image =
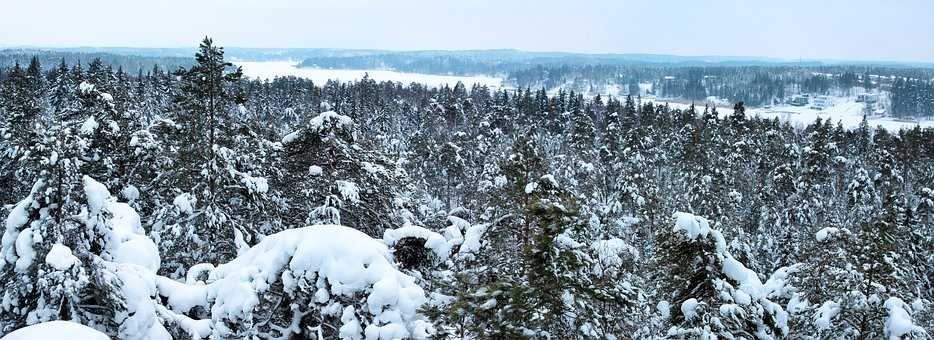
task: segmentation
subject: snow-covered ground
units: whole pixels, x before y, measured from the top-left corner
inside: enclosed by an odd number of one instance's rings
[[[746,108],[747,116],[757,116],[765,118],[778,118],[796,125],[806,125],[812,123],[818,118],[825,120],[829,119],[834,123],[839,121],[844,127],[849,128],[857,127],[861,122],[864,110],[864,104],[855,101],[855,97],[833,97],[832,100],[834,105],[823,110],[812,109],[806,106],[779,105],[768,108]],[[934,120],[909,121],[896,119],[891,117],[869,116],[869,122],[872,127],[881,126],[887,130],[894,131],[913,127],[919,125],[923,128],[934,127]],[[649,98],[643,98],[643,101],[651,101],[659,104],[668,103],[672,109],[686,109],[691,105],[681,101],[673,102],[665,99]],[[732,106],[718,106],[717,110],[721,117],[734,113]],[[704,104],[700,102],[695,105],[698,112],[703,112]]]
[[[367,74],[376,81],[393,81],[405,84],[415,82],[432,86],[440,86],[445,84],[454,85],[459,81],[465,84],[469,89],[474,83],[496,88],[501,87],[503,80],[497,77],[485,76],[454,76],[408,73],[385,70],[364,70],[297,68],[298,62],[290,61],[242,61],[233,63],[242,67],[245,76],[253,78],[268,79],[285,76],[294,76],[309,79],[320,85],[330,79],[342,81],[352,81],[361,79]]]

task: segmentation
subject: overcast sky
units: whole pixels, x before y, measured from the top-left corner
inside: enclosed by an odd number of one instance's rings
[[[694,55],[759,56],[787,58],[819,58],[934,62],[934,0],[563,0],[372,0],[78,0],[4,0],[0,32],[0,45],[71,46],[194,47],[202,36],[211,35],[220,45],[246,47],[316,47],[408,50],[419,49],[476,49],[509,48],[536,51],[643,53]]]

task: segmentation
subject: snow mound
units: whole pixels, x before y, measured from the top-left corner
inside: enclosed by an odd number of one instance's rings
[[[474,257],[474,253],[478,252],[481,248],[483,244],[482,238],[490,226],[489,224],[476,224],[465,229],[463,241],[458,253],[458,257],[466,259],[471,259]]]
[[[337,180],[335,183],[339,192],[340,192],[342,198],[351,202],[352,203],[360,203],[359,191],[359,187],[355,183],[341,180]]]
[[[340,334],[348,338],[362,338],[364,334],[375,334],[387,339],[414,337],[427,334],[423,316],[417,311],[427,300],[424,291],[415,283],[415,279],[399,271],[393,262],[393,257],[386,244],[355,229],[336,225],[318,225],[283,231],[269,236],[230,262],[222,265],[211,271],[207,283],[203,285],[188,285],[161,277],[157,279],[159,294],[168,298],[169,304],[175,312],[183,313],[195,306],[210,307],[213,337],[231,336],[226,331],[225,324],[253,318],[265,296],[279,282],[284,293],[294,298],[307,297],[323,314],[344,312]],[[357,319],[352,312],[365,317]],[[355,308],[347,314],[347,307]]]
[[[330,126],[338,127],[342,129],[352,126],[354,123],[350,117],[339,114],[333,111],[321,112],[318,116],[311,119],[309,123],[309,129],[315,132],[319,132]]]
[[[81,133],[84,134],[92,134],[98,129],[99,125],[99,124],[95,119],[93,116],[87,118],[82,124],[80,128]]]
[[[28,340],[51,339],[88,340],[107,340],[111,339],[107,335],[92,328],[77,323],[66,321],[51,321],[22,328],[12,332],[1,338],[0,340]]]
[[[832,301],[825,301],[822,305],[818,310],[815,316],[814,322],[816,327],[820,330],[827,330],[831,328],[832,324],[832,320],[838,315],[840,311],[840,306],[838,302]]]
[[[187,193],[183,193],[175,197],[173,201],[173,205],[178,209],[179,213],[189,214],[193,213],[194,209],[194,199],[191,195]]]

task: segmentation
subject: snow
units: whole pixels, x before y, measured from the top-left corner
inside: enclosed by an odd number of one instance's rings
[[[458,257],[467,258],[472,258],[475,252],[479,251],[482,245],[482,237],[486,232],[489,226],[486,224],[480,224],[474,225],[466,229],[464,236],[464,240],[459,250]]]
[[[31,227],[27,227],[20,232],[16,237],[15,246],[16,253],[19,257],[15,260],[15,271],[19,273],[26,272],[33,262],[36,256],[36,252],[33,248],[33,235]]]
[[[697,316],[697,312],[696,310],[698,306],[698,301],[694,298],[690,298],[682,302],[680,309],[686,321],[687,320],[691,320]]]
[[[721,264],[723,274],[738,285],[738,289],[725,291],[727,298],[732,298],[738,305],[748,305],[755,301],[763,305],[775,318],[779,327],[787,329],[788,314],[778,305],[768,300],[769,297],[787,293],[788,289],[785,285],[789,275],[797,270],[798,266],[784,267],[776,271],[764,285],[756,273],[734,258],[727,248],[725,239],[718,230],[710,228],[709,223],[705,218],[682,212],[674,214],[675,220],[674,232],[682,232],[693,242],[698,242],[701,237],[707,239],[715,244],[715,255]]]
[[[404,238],[417,238],[425,240],[425,247],[432,250],[441,261],[447,260],[453,247],[459,244],[463,240],[453,236],[449,239],[436,232],[426,229],[426,228],[410,224],[408,224],[396,229],[387,229],[384,233],[383,239],[386,244],[391,247]]]
[[[418,308],[427,301],[424,292],[415,282],[413,278],[398,271],[392,261],[393,257],[386,245],[355,229],[334,225],[320,225],[288,230],[266,237],[258,244],[229,263],[220,266],[212,272],[203,298],[213,297],[214,301],[211,309],[212,319],[235,319],[252,311],[259,302],[258,295],[269,289],[273,283],[281,279],[285,292],[292,292],[302,287],[315,286],[326,300],[330,301],[330,296],[354,297],[358,294],[366,294],[364,307],[373,317],[364,332],[387,338],[400,338],[410,336],[418,319],[423,318],[417,312]],[[191,293],[191,286],[179,290],[185,293]],[[175,291],[182,284],[177,283],[174,290],[170,284],[165,287]]]
[[[130,202],[133,202],[139,198],[140,194],[138,188],[133,185],[127,185],[126,187],[121,190],[121,196],[122,196]]]
[[[558,247],[565,249],[575,249],[584,246],[572,238],[572,237],[565,233],[561,233],[555,237],[555,242]]]
[[[146,268],[153,272],[157,272],[161,264],[161,257],[155,243],[146,235],[141,223],[141,216],[127,203],[117,202],[116,198],[112,197],[105,186],[88,176],[83,176],[84,188],[88,204],[89,227],[101,221],[97,220],[104,217],[103,211],[109,212],[109,217],[104,223],[109,227],[110,235],[109,246],[104,255],[114,262],[132,264]]]
[[[367,172],[373,174],[386,174],[387,170],[383,166],[375,164],[368,162],[362,162],[362,168]]]
[[[242,178],[241,181],[250,192],[262,194],[267,193],[269,188],[267,179],[260,177],[254,177],[248,174],[242,174]]]
[[[890,340],[899,340],[904,336],[910,334],[917,334],[922,335],[926,334],[925,330],[921,327],[914,324],[909,313],[910,307],[903,301],[896,297],[889,297],[884,304],[888,312],[885,323],[885,333]]]
[[[27,227],[21,231],[18,229],[29,221],[29,209],[35,202],[31,193],[29,196],[17,203],[9,213],[5,222],[5,230],[2,238],[3,260],[0,264],[0,269],[7,264],[14,264],[17,272],[25,270],[32,262],[35,256],[35,253],[31,246],[32,241],[31,228]]]
[[[92,328],[74,322],[60,321],[50,321],[21,328],[2,337],[0,340],[29,340],[52,339],[87,340],[107,340],[111,339],[107,335]]]
[[[96,119],[92,116],[86,119],[82,124],[80,128],[81,133],[84,134],[93,134],[99,127],[99,123],[95,120]]]
[[[107,199],[111,196],[110,195],[106,187],[89,176],[83,176],[84,190],[87,200],[89,216],[95,216],[100,215],[101,211],[107,203]]]
[[[353,203],[360,203],[359,193],[359,189],[355,183],[347,181],[337,180],[335,183],[339,192],[344,200],[348,200]]]
[[[327,111],[319,114],[308,122],[308,127],[311,131],[318,132],[329,126],[334,126],[342,129],[350,127],[354,124],[353,120],[347,116],[339,114],[333,111]]]
[[[407,85],[413,82],[424,84],[433,87],[440,87],[446,84],[452,86],[458,82],[462,82],[468,89],[474,84],[484,85],[493,88],[503,87],[503,80],[497,77],[485,76],[454,76],[408,73],[384,70],[364,70],[330,69],[298,68],[298,63],[291,61],[243,61],[234,63],[241,67],[245,76],[250,78],[271,79],[276,77],[293,76],[309,79],[320,85],[330,80],[335,80],[343,82],[359,80],[368,75],[370,79],[378,81],[387,81],[400,82]]]
[[[292,143],[299,139],[308,131],[315,133],[319,133],[332,129],[345,131],[352,134],[354,122],[350,117],[339,114],[333,111],[327,111],[318,114],[318,115],[308,121],[306,128],[297,130],[284,136],[281,142],[284,145]]]
[[[687,213],[682,212],[678,212],[674,215],[676,222],[673,230],[676,232],[680,231],[684,231],[689,239],[695,240],[699,237],[707,237],[711,230],[707,219]]]
[[[86,94],[94,90],[95,86],[85,81],[82,81],[79,85],[79,90],[81,93]]]
[[[281,142],[283,144],[288,144],[293,142],[302,136],[302,130],[297,130],[284,136]]]
[[[72,254],[72,251],[69,247],[56,243],[51,248],[46,256],[45,262],[54,268],[59,271],[63,271],[67,270],[77,263],[79,263],[79,259]]]
[[[835,227],[826,227],[821,229],[817,232],[815,236],[817,241],[822,242],[826,240],[829,237],[839,232],[839,229]]]
[[[323,173],[323,169],[320,166],[314,165],[310,166],[309,167],[309,175],[314,176],[319,176]]]
[[[194,211],[193,206],[193,199],[190,194],[184,193],[175,197],[173,201],[173,205],[178,209],[179,213],[190,214]]]
[[[822,305],[818,310],[816,317],[814,321],[818,329],[823,330],[829,330],[832,324],[832,320],[840,311],[840,306],[837,302],[833,301],[825,301]]]
[[[631,246],[624,241],[618,238],[613,238],[606,240],[599,240],[593,243],[591,247],[596,253],[600,263],[607,268],[616,268],[622,265],[624,261],[621,255],[628,253],[629,254],[634,257],[637,255],[637,251]]]
[[[531,182],[526,185],[524,190],[526,194],[530,194],[534,192],[538,185],[538,183],[536,182]]]

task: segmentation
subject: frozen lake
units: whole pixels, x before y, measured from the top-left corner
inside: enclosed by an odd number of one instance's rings
[[[233,63],[242,67],[245,76],[252,78],[269,79],[285,76],[294,76],[309,79],[320,85],[331,79],[344,82],[358,80],[368,74],[371,79],[378,81],[392,81],[407,84],[414,82],[436,87],[448,84],[452,86],[459,81],[465,84],[468,88],[475,84],[485,85],[489,87],[498,88],[502,86],[502,79],[497,77],[483,76],[452,76],[409,73],[384,70],[321,69],[295,67],[299,62],[289,61],[242,61]]]

